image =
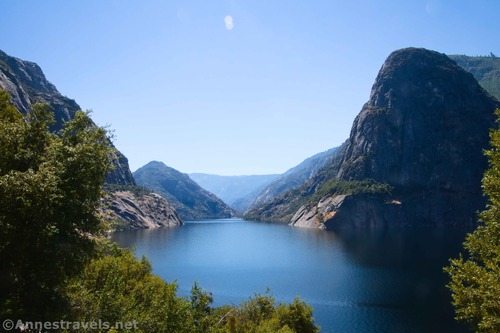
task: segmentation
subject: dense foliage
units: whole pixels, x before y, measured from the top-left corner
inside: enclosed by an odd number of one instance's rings
[[[127,323],[136,323],[135,327],[131,327],[130,331],[141,332],[183,332],[188,333],[193,331],[194,327],[191,318],[190,302],[177,296],[175,284],[168,284],[151,273],[151,265],[146,258],[138,259],[129,251],[120,249],[112,245],[108,245],[111,249],[87,265],[81,275],[72,281],[68,288],[68,294],[71,301],[71,321],[88,322],[94,322],[97,318],[113,325],[118,322]]]
[[[113,153],[104,129],[94,125],[85,113],[77,112],[74,119],[66,123],[61,132],[56,134],[49,131],[53,116],[47,105],[35,105],[32,112],[25,118],[9,103],[10,95],[0,90],[0,318],[36,322],[105,323],[92,331],[101,332],[166,332],[171,333],[216,332],[316,332],[320,329],[314,324],[311,307],[297,299],[290,304],[277,304],[271,295],[257,295],[239,306],[212,307],[213,296],[195,284],[189,297],[178,297],[176,284],[166,282],[153,274],[151,265],[146,258],[138,259],[128,250],[121,249],[102,236],[106,227],[98,212],[103,193],[102,184],[111,167]],[[54,329],[63,332],[84,332],[90,329],[84,325]],[[135,191],[140,195],[145,189],[136,187]]]
[[[78,274],[93,254],[95,245],[93,235],[98,235],[103,230],[101,220],[96,212],[102,192],[101,185],[111,167],[110,152],[105,131],[101,128],[92,125],[86,113],[78,112],[73,120],[69,121],[58,136],[50,132],[49,127],[53,122],[52,114],[47,105],[35,105],[32,112],[24,117],[9,103],[10,95],[0,90],[0,295],[0,312],[3,316],[34,319],[57,319],[65,303],[62,288],[67,279]]]
[[[448,286],[452,292],[453,301],[456,311],[456,318],[469,324],[475,332],[493,333],[500,332],[500,130],[498,129],[490,132],[491,142],[491,148],[485,152],[491,166],[486,172],[483,179],[483,190],[489,201],[486,210],[481,213],[480,218],[481,224],[473,233],[469,234],[463,245],[469,255],[465,258],[461,256],[450,261],[450,266],[445,268],[451,277],[451,281]],[[500,116],[500,110],[496,110],[496,114]]]
[[[312,308],[302,301],[297,298],[289,305],[280,302],[276,307],[274,298],[270,295],[255,294],[254,297],[244,302],[238,307],[234,307],[229,310],[226,316],[225,326],[226,330],[223,332],[234,333],[254,332],[257,333],[275,333],[273,332],[286,333],[296,332],[305,333],[314,333],[320,330],[314,323],[312,319]]]

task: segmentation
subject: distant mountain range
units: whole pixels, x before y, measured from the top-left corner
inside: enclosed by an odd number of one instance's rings
[[[184,220],[227,218],[233,217],[238,214],[215,195],[206,190],[201,187],[187,175],[167,166],[163,162],[153,161],[133,172],[133,174],[138,184],[147,188],[159,194],[167,200],[175,209],[183,221]]]
[[[280,174],[260,175],[236,176],[224,176],[200,173],[192,173],[188,176],[205,189],[213,193],[238,212],[245,212],[252,203],[256,196],[261,193],[266,186],[281,176]]]
[[[290,190],[297,188],[314,176],[324,167],[330,163],[336,155],[340,147],[336,147],[317,154],[305,160],[298,165],[290,169],[274,181],[265,187],[255,198],[251,204],[250,209],[260,206],[272,199]]]
[[[339,148],[333,148],[327,151],[319,153],[305,160],[298,165],[290,169],[283,174],[240,176],[221,176],[208,174],[198,173],[189,174],[189,176],[204,188],[215,194],[234,209],[243,214],[253,207],[256,207],[281,194],[291,189],[297,188],[317,173],[322,168],[332,160]]]

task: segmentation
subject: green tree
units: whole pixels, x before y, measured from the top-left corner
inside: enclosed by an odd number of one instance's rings
[[[319,329],[314,323],[312,315],[313,310],[311,306],[310,306],[303,301],[301,301],[297,296],[292,303],[288,305],[282,304],[278,308],[278,316],[280,323],[280,327],[288,327],[292,332],[309,333],[315,333],[319,331]]]
[[[247,301],[244,301],[240,306],[234,307],[229,311],[225,308],[226,315],[224,318],[225,328],[227,333],[294,333],[314,333],[319,332],[319,327],[315,325],[312,315],[312,308],[304,302],[296,298],[291,304],[279,303],[277,305],[273,296],[268,294],[269,290],[264,295],[256,294]]]
[[[467,323],[475,332],[494,333],[500,332],[500,129],[490,131],[491,149],[485,151],[490,165],[483,178],[483,191],[488,199],[487,209],[480,214],[481,225],[472,233],[467,236],[464,247],[469,255],[465,258],[461,255],[458,259],[452,259],[449,266],[445,268],[451,278],[448,288],[452,291],[453,304],[456,311],[456,318]],[[500,117],[500,109],[495,112]]]
[[[204,333],[209,331],[209,327],[213,325],[215,318],[211,316],[212,312],[211,304],[213,303],[213,298],[210,292],[205,291],[199,286],[198,282],[195,282],[191,290],[190,301],[192,314],[196,330],[195,332]]]
[[[134,324],[130,329],[120,329],[119,332],[140,332],[191,333],[196,331],[190,302],[176,295],[177,287],[174,283],[167,283],[157,276],[152,274],[151,263],[144,257],[139,260],[128,250],[120,249],[115,245],[110,245],[111,250],[90,262],[79,277],[75,278],[68,288],[68,294],[71,301],[72,314],[71,321],[86,322],[91,322],[98,319],[113,324],[117,322]],[[87,332],[83,328],[81,332]],[[104,333],[109,329],[103,329]]]
[[[111,169],[112,152],[104,129],[94,125],[85,112],[77,112],[73,120],[69,121],[58,135],[50,132],[49,127],[53,122],[53,115],[48,105],[34,105],[32,112],[24,117],[9,103],[10,97],[4,90],[0,93],[0,316],[28,320],[58,320],[66,308],[64,287],[68,279],[80,273],[95,251],[96,238],[103,230],[97,211],[102,193],[101,187],[106,175]]]

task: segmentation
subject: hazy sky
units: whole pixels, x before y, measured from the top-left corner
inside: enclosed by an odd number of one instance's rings
[[[383,62],[392,51],[408,46],[424,47],[448,54],[487,55],[492,52],[500,56],[500,0],[410,0],[406,1],[266,0],[133,1],[1,0],[0,49],[13,56],[39,64],[49,80],[65,95],[76,100],[83,109],[93,109],[93,120],[102,125],[109,124],[116,134],[115,145],[128,157],[132,171],[152,160],[159,160],[183,172],[202,172],[228,175],[281,173],[310,156],[338,145],[348,138],[352,122],[369,97],[372,83]]]

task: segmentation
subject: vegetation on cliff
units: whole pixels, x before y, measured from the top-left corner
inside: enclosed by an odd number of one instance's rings
[[[371,179],[360,180],[344,181],[334,179],[330,179],[319,187],[317,191],[309,198],[309,202],[316,202],[316,203],[326,196],[341,195],[364,194],[376,194],[383,193],[390,194],[393,188],[389,184],[381,183]]]
[[[450,55],[449,57],[453,60],[460,66],[472,74],[473,74],[476,79],[482,87],[497,99],[500,100],[500,58],[492,54],[489,56],[474,56],[476,57],[461,55]]]
[[[480,215],[481,224],[473,233],[469,234],[463,245],[468,254],[465,258],[461,255],[458,259],[452,259],[449,266],[445,268],[451,277],[451,281],[448,286],[452,293],[453,301],[456,311],[456,318],[467,323],[474,331],[484,333],[494,333],[500,331],[500,300],[499,296],[500,282],[500,129],[490,131],[491,149],[484,151],[489,160],[490,166],[485,173],[482,183],[484,193],[488,198],[487,208]],[[500,116],[500,110],[496,110],[497,115]]]

